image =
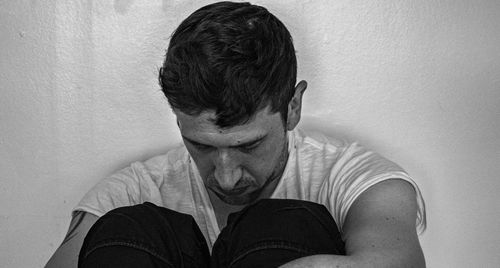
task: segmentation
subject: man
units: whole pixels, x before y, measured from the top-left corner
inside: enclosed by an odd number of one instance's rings
[[[416,230],[425,228],[425,210],[418,188],[408,175],[397,165],[355,144],[334,143],[311,138],[295,128],[300,120],[302,97],[307,85],[305,81],[296,82],[296,57],[291,37],[285,26],[264,8],[246,3],[221,2],[206,6],[196,11],[180,24],[172,36],[164,63],[159,76],[160,84],[176,116],[184,145],[142,163],[137,162],[98,183],[75,208],[67,236],[46,267],[55,267],[91,267],[101,265],[123,267],[124,263],[145,267],[198,267],[211,265],[217,267],[266,267],[424,267],[425,263]],[[280,242],[260,248],[253,239]]]

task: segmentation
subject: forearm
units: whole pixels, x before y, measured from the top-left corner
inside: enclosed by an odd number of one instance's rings
[[[378,267],[425,267],[425,261],[423,257],[419,258],[418,256],[406,256],[408,257],[397,256],[390,254],[372,254],[369,256],[352,256],[330,255],[313,255],[297,259],[280,266],[280,268],[328,268],[332,267],[339,268],[355,267],[359,268]]]
[[[279,267],[282,268],[313,268],[311,267],[318,268],[326,268],[333,267],[337,268],[350,267],[369,267],[362,264],[359,260],[355,260],[352,256],[330,255],[313,255],[294,260]]]

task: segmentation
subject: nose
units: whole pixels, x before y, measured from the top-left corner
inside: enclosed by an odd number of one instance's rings
[[[228,191],[234,189],[235,186],[242,177],[243,173],[238,160],[236,156],[232,153],[230,149],[218,149],[217,156],[215,162],[215,169],[214,176],[218,183],[220,187],[224,190]]]

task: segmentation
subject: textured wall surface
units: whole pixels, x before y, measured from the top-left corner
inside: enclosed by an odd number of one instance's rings
[[[358,141],[404,166],[421,187],[428,208],[428,229],[420,238],[429,267],[498,267],[500,263],[500,179],[500,6],[497,0],[382,1],[313,1],[270,0],[255,2],[265,5],[288,26],[294,37],[299,63],[299,78],[310,82],[304,101],[303,127],[322,129],[327,133]],[[157,74],[170,34],[183,18],[209,1],[168,0],[146,1],[123,0],[107,1],[21,1],[0,1],[0,267],[42,267],[62,240],[69,222],[71,209],[88,189],[101,178],[135,160],[142,160],[162,152],[180,140],[173,116],[157,84]]]

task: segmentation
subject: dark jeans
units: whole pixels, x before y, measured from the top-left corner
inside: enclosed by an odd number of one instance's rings
[[[222,230],[213,247],[211,257],[204,237],[192,216],[147,203],[135,206],[118,208],[109,212],[98,220],[92,227],[86,237],[80,252],[78,266],[83,267],[233,267],[276,267],[300,257],[318,254],[326,254],[345,255],[344,245],[334,220],[324,206],[307,201],[276,199],[263,199],[229,216],[227,226]]]

